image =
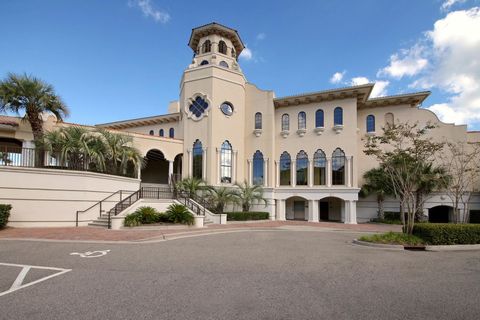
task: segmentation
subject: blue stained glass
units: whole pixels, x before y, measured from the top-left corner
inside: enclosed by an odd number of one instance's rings
[[[190,105],[189,108],[190,112],[196,116],[198,118],[203,114],[208,107],[209,106],[207,102],[202,98],[201,97],[197,97]]]

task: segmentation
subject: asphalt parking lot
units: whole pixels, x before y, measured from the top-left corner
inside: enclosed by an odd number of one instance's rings
[[[132,244],[72,243],[21,241],[0,241],[0,319],[478,319],[480,311],[480,252],[420,252],[396,251],[356,246],[349,242],[358,235],[348,232],[297,231],[266,231],[258,230],[201,236],[154,243]]]

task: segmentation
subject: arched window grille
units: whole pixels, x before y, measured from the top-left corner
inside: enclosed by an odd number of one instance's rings
[[[282,131],[289,131],[289,116],[288,114],[284,114],[283,113],[281,121],[282,119],[281,125]]]
[[[206,53],[211,52],[211,42],[210,40],[206,40],[202,45],[202,53]]]
[[[254,154],[253,159],[253,175],[252,180],[254,185],[263,185],[264,183],[264,158],[262,152],[261,153],[258,149]]]
[[[169,136],[170,138],[174,138],[174,128],[170,128],[169,131]]]
[[[323,128],[324,126],[324,111],[322,109],[318,109],[315,114],[315,124],[316,128]]]
[[[228,63],[224,61],[220,61],[219,65],[222,67],[226,68],[230,68],[229,67]]]
[[[227,46],[226,44],[222,39],[219,43],[219,52],[226,55],[227,53]]]
[[[255,129],[262,129],[262,113],[258,112],[255,115]]]
[[[194,178],[203,179],[203,152],[202,143],[197,139],[194,143],[193,145],[192,152],[193,163],[192,168],[192,175]]]
[[[375,116],[373,115],[368,115],[366,119],[366,126],[367,132],[375,132]]]
[[[308,178],[308,157],[304,150],[302,150],[297,154],[296,163],[296,185],[307,185]]]
[[[280,157],[279,167],[280,165],[280,185],[290,185],[291,183],[291,158],[289,153],[284,151]]]
[[[325,185],[326,183],[326,156],[324,152],[320,149],[315,152],[313,160],[314,179],[313,184],[316,185]]]
[[[224,141],[221,147],[221,158],[220,162],[221,168],[220,167],[221,174],[221,182],[224,183],[231,183],[232,181],[232,148],[231,144],[227,141]]]
[[[298,117],[298,129],[306,129],[306,113],[302,111],[303,112],[299,112]]]
[[[334,110],[334,125],[343,125],[343,109],[340,107],[336,107]]]
[[[339,148],[336,148],[332,154],[332,185],[345,185],[345,166],[346,160],[344,151]]]
[[[206,60],[202,60],[204,61],[201,61],[200,65],[203,66],[203,65],[207,65],[210,63]]]
[[[164,129],[160,129],[159,131],[159,135],[160,137],[164,137]]]
[[[153,136],[154,134],[154,130],[150,130],[149,133],[149,135]]]

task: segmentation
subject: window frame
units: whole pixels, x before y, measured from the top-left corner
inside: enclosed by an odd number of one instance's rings
[[[342,126],[344,125],[343,116],[343,110],[341,107],[337,106],[334,110],[334,126]]]
[[[346,165],[346,157],[345,153],[341,148],[337,147],[332,153],[332,185],[345,185],[346,179],[345,181]]]
[[[307,123],[306,113],[304,111],[300,111],[298,114],[298,130],[306,130],[306,121]]]
[[[291,179],[292,175],[291,171],[292,167],[291,158],[290,154],[288,152],[284,151],[281,155],[279,161],[279,185],[282,186],[290,186],[291,184]],[[282,178],[282,172],[286,172],[285,173]],[[285,169],[282,169],[282,166],[285,166]]]
[[[198,139],[193,143],[192,152],[192,177],[199,179],[203,179],[203,147],[202,142]]]
[[[286,113],[282,115],[281,120],[281,127],[282,131],[289,131],[290,125],[289,116],[290,115]]]
[[[309,164],[308,155],[304,150],[300,150],[297,154],[296,159],[296,185],[300,185],[304,186],[308,185],[308,168]]]
[[[264,177],[264,157],[262,152],[258,150],[254,153],[252,161],[252,184],[261,186],[265,184]]]
[[[315,127],[318,128],[324,128],[324,113],[323,109],[317,109],[315,113]],[[321,125],[318,124],[322,123],[321,124]],[[320,119],[318,118],[321,117]]]
[[[313,185],[326,185],[326,177],[327,173],[326,171],[327,165],[327,161],[325,152],[321,149],[317,149],[317,150],[314,155],[313,160]]]
[[[261,112],[256,112],[255,114],[254,125],[254,129],[257,130],[262,130],[263,122],[262,124],[262,119],[263,117]]]
[[[371,114],[366,117],[366,131],[367,133],[371,133],[375,132],[375,125],[376,127],[375,120],[375,116]]]
[[[222,183],[226,183],[231,184],[233,180],[232,174],[233,154],[233,149],[231,143],[227,140],[226,140],[222,143],[220,153],[220,182]]]

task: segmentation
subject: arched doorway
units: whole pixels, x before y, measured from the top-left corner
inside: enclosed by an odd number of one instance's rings
[[[342,199],[334,197],[328,197],[320,200],[319,203],[319,213],[320,221],[344,221],[345,203]]]
[[[428,221],[432,223],[448,223],[450,220],[450,218],[453,214],[453,208],[449,206],[441,205],[440,206],[436,206],[429,209]]]
[[[183,154],[178,154],[174,159],[173,167],[173,171],[174,177],[173,176],[174,181],[180,181],[182,178],[182,170]]]
[[[307,220],[307,200],[301,197],[291,197],[286,200],[285,216],[287,220],[298,220],[303,221]]]
[[[145,157],[146,166],[142,169],[141,174],[141,179],[142,183],[163,184],[168,184],[169,179],[168,175],[169,169],[169,161],[166,160],[164,154],[160,151],[156,149],[153,149],[148,151]]]

